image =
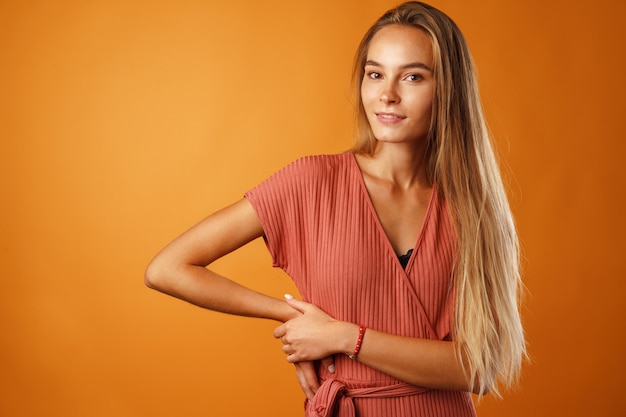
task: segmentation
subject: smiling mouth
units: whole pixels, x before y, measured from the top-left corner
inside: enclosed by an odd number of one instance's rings
[[[389,113],[382,112],[378,113],[375,113],[377,118],[382,121],[388,121],[390,122],[403,120],[406,117],[393,113]]]

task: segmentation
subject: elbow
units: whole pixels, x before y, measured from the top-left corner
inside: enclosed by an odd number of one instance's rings
[[[189,265],[183,263],[180,259],[168,255],[160,252],[148,265],[144,273],[144,283],[148,288],[170,295],[175,296],[181,289],[181,279],[188,269],[185,268]]]
[[[164,267],[158,258],[153,259],[147,267],[144,274],[144,283],[148,288],[160,291],[163,291],[166,285],[166,280],[167,274]]]

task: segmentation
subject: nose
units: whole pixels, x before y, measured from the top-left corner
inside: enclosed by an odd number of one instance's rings
[[[400,97],[397,90],[397,86],[392,82],[386,82],[381,90],[379,97],[380,101],[386,104],[396,104],[400,102]]]

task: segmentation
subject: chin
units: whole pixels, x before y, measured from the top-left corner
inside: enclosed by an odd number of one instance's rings
[[[416,140],[411,138],[401,137],[378,136],[374,137],[376,137],[378,142],[393,144],[399,144],[415,142]]]

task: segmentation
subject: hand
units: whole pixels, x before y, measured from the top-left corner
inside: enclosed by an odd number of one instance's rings
[[[301,388],[305,394],[308,400],[312,400],[320,385],[316,371],[314,362],[310,361],[302,361],[294,364],[296,369],[296,376]],[[332,357],[322,359],[321,364],[328,369],[330,373],[335,373],[334,360]]]
[[[288,355],[287,360],[292,363],[322,359],[330,356],[341,351],[339,342],[342,334],[342,327],[345,323],[336,320],[314,305],[303,301],[294,299],[290,296],[286,296],[287,303],[293,308],[301,313],[301,315],[284,323],[275,329],[274,336],[281,339],[283,346],[282,351]]]

